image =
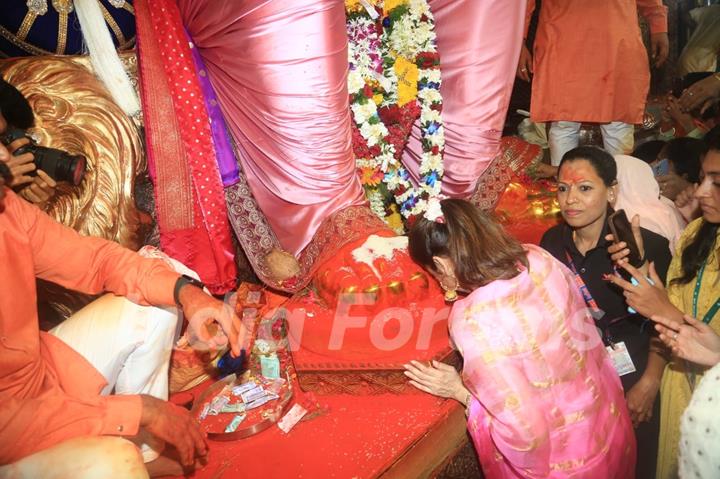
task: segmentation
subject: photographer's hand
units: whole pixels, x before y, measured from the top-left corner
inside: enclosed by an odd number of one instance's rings
[[[28,201],[43,209],[46,205],[46,204],[55,194],[57,183],[48,175],[43,170],[37,170],[37,176],[34,177],[32,183],[21,190],[18,194]]]
[[[33,182],[33,176],[28,174],[36,169],[34,162],[34,155],[31,153],[27,153],[16,156],[14,154],[17,149],[29,143],[28,138],[21,138],[9,144],[8,149],[11,155],[9,159],[6,163],[10,170],[13,176],[13,182],[9,186],[16,188]]]

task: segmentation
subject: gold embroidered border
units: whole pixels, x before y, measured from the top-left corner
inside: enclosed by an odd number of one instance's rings
[[[37,16],[34,12],[28,11],[24,18],[22,23],[19,29],[18,28],[17,36],[19,40],[23,41],[25,40],[37,17]]]
[[[57,39],[56,54],[63,54],[65,50],[67,41],[68,13],[63,12],[59,12],[58,34]]]
[[[34,46],[18,38],[16,34],[12,32],[1,26],[0,27],[0,36],[1,36],[17,47],[33,55],[51,55],[54,53]]]
[[[102,3],[99,3],[104,19],[115,35],[118,41],[118,45],[123,45],[126,41],[125,37],[117,23]]]

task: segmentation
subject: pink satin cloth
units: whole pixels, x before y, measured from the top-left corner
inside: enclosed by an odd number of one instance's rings
[[[338,0],[298,0],[286,1],[248,0],[234,3],[220,0],[178,0],[183,20],[205,62],[229,128],[238,145],[239,160],[256,199],[283,247],[297,255],[308,243],[323,220],[333,212],[366,201],[356,174],[350,143],[350,122],[346,82],[347,50],[344,3]],[[497,152],[521,44],[525,2],[499,2],[468,0],[430,0],[435,17],[443,72],[444,117],[447,141],[443,193],[463,198],[471,194],[476,182]],[[421,149],[416,126],[403,161],[417,180]]]
[[[283,247],[297,255],[308,243],[323,220],[339,209],[365,203],[364,194],[356,174],[351,142],[347,87],[348,62],[344,2],[336,0],[295,0],[291,1],[245,0],[238,2],[219,0],[177,0],[184,22],[204,60],[231,133],[236,141],[240,162],[254,196]]]
[[[445,173],[442,186],[443,193],[451,197],[466,198],[473,193],[477,181],[498,153],[501,135],[511,94],[522,42],[526,3],[525,1],[458,0],[429,0],[436,24],[437,45],[440,56],[442,77],[443,115],[446,143],[444,162]],[[403,157],[403,162],[416,182],[422,153],[419,125],[416,121]]]
[[[530,267],[510,280],[498,280],[476,290],[455,304],[450,316],[450,334],[464,359],[463,380],[472,393],[468,424],[485,476],[493,479],[516,478],[634,478],[636,444],[620,381],[576,286],[572,273],[548,253],[535,245],[526,245]]]

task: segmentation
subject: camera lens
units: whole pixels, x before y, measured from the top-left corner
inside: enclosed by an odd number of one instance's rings
[[[58,181],[65,181],[77,186],[80,184],[84,176],[86,168],[86,160],[84,156],[80,155],[71,155],[61,150],[38,146],[33,146],[34,159],[37,169],[45,171],[49,176]]]

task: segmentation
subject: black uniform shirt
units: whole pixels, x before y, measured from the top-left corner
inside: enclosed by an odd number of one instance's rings
[[[627,390],[640,378],[646,367],[650,336],[655,330],[642,315],[629,313],[622,290],[613,284],[602,279],[603,274],[615,274],[615,269],[607,249],[610,244],[605,238],[608,233],[608,227],[606,223],[601,234],[598,244],[583,256],[576,247],[572,237],[572,230],[567,224],[563,223],[548,230],[542,237],[540,245],[569,268],[568,254],[578,273],[585,283],[590,294],[604,314],[600,320],[596,319],[596,324],[603,333],[605,342],[611,341],[616,343],[624,341],[637,371],[633,373],[622,376],[623,387]],[[646,259],[654,262],[657,273],[664,282],[671,259],[668,239],[641,227]],[[627,280],[627,275],[623,269],[618,270]]]

